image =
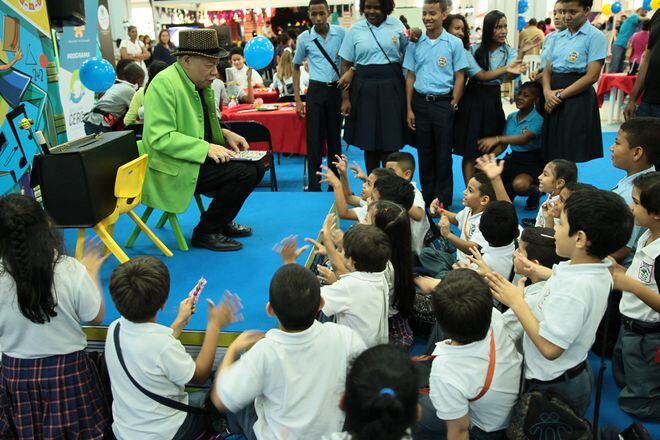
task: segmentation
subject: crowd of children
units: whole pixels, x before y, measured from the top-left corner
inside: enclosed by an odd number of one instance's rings
[[[638,117],[622,124],[610,149],[613,166],[627,174],[612,190],[599,189],[581,180],[575,163],[602,155],[602,136],[592,88],[604,58],[601,38],[585,19],[591,4],[586,0],[558,0],[561,22],[568,30],[547,38],[541,84],[527,81],[518,90],[515,112],[504,118],[498,89],[506,76],[521,73],[520,54],[506,44],[506,18],[496,10],[485,16],[481,46],[469,49],[465,18],[450,14],[446,0],[426,0],[422,11],[427,33],[406,49],[407,123],[425,145],[419,151],[420,190],[412,180],[417,166],[413,154],[393,151],[367,173],[339,153],[317,175],[333,188],[336,212],[326,216],[319,239],[308,238],[301,248],[295,236],[286,237],[274,248],[284,262],[271,278],[265,310],[278,321],[268,332],[244,331],[230,345],[213,373],[220,329],[243,318],[240,298],[230,293],[203,306],[186,297],[170,327],[158,323],[158,315],[168,300],[171,279],[167,267],[155,257],[137,257],[115,268],[109,282],[110,296],[121,317],[109,325],[102,364],[91,360],[80,322],[99,324],[105,309],[97,272],[105,260],[98,245],[90,245],[80,262],[65,255],[61,240],[40,205],[30,197],[12,194],[0,198],[0,438],[42,438],[199,439],[218,432],[241,434],[248,439],[400,440],[405,439],[504,439],[522,395],[533,392],[557,396],[576,417],[584,417],[593,395],[593,374],[587,357],[604,318],[620,323],[612,355],[613,375],[621,390],[618,401],[622,410],[643,420],[660,421],[660,301],[657,264],[660,253],[660,173],[654,169],[660,155],[660,119]],[[145,75],[129,66],[101,102],[128,104]],[[178,339],[195,311],[209,314],[202,344],[194,359]],[[460,212],[452,212],[451,147],[462,152],[466,185]],[[239,48],[231,51],[232,79],[255,87],[263,81],[245,65]],[[409,355],[416,336],[429,341],[430,368],[426,370]],[[99,108],[86,119],[86,129],[104,131],[114,107]],[[512,201],[515,196],[528,196],[527,207],[539,210],[535,218],[519,219]],[[310,245],[325,263],[308,269],[295,263]],[[290,90],[290,53],[281,53],[279,74],[283,89]],[[107,367],[112,403],[98,373],[103,364]],[[350,189],[350,172],[363,182],[359,197]],[[211,389],[192,394],[185,385],[208,383]],[[340,219],[357,222],[343,232]],[[619,290],[620,303],[608,308]],[[502,161],[495,156],[510,149]]]

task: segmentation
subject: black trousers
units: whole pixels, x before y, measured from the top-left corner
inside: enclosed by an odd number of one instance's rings
[[[415,144],[418,150],[419,170],[422,195],[427,205],[431,203],[436,197],[447,207],[452,205],[453,189],[452,154],[451,144],[452,140],[454,113],[451,108],[449,100],[430,102],[426,101],[424,96],[414,93],[412,105],[415,116]]]
[[[212,202],[207,209],[201,216],[197,229],[201,232],[210,234],[219,232],[236,217],[244,202],[261,180],[265,172],[264,166],[259,162],[243,162],[231,161],[227,163],[216,163],[209,158],[201,165],[194,194],[209,194],[213,196]]]
[[[310,81],[306,97],[306,118],[308,171],[309,181],[308,190],[313,191],[320,191],[320,177],[316,174],[320,167],[322,159],[323,142],[325,139],[328,166],[336,173],[336,169],[332,164],[335,160],[335,155],[341,154],[341,140],[340,136],[341,124],[341,90],[315,81]]]

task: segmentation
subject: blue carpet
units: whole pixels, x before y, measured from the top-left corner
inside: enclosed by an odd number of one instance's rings
[[[174,253],[173,258],[163,258],[171,273],[171,286],[170,297],[164,311],[159,314],[157,322],[168,325],[174,320],[180,303],[201,276],[207,277],[208,283],[201,297],[201,305],[206,297],[218,300],[226,289],[242,297],[245,321],[229,326],[228,331],[241,331],[249,329],[266,330],[276,325],[276,320],[267,317],[264,309],[267,301],[269,281],[273,273],[281,264],[279,257],[272,250],[273,245],[286,235],[296,234],[301,238],[315,237],[333,200],[332,193],[301,193],[303,188],[304,158],[297,156],[283,157],[276,169],[280,193],[271,193],[266,189],[259,189],[249,197],[237,220],[254,227],[255,235],[242,241],[246,248],[238,253],[217,253],[191,248],[190,252],[179,252],[169,226],[155,232]],[[605,158],[578,165],[579,180],[604,189],[611,189],[625,173],[611,167],[609,148],[616,134],[609,132],[603,134]],[[618,389],[612,378],[610,362],[608,360],[601,406],[601,426],[611,426],[623,429],[635,420],[620,410],[617,404]],[[119,317],[107,291],[110,273],[118,264],[112,256],[101,270],[101,282],[105,289],[106,313],[104,326]],[[461,158],[455,155],[453,165],[455,185],[453,209],[459,211],[464,185],[461,172]],[[200,214],[193,203],[179,219],[188,241]],[[128,251],[129,256],[146,255],[160,256],[158,249],[141,234],[134,248]],[[123,217],[114,229],[120,245],[124,243],[133,226],[129,219]],[[206,323],[206,310],[203,304],[192,318],[187,330],[204,330]],[[362,152],[354,147],[344,149],[349,159],[363,165]],[[535,216],[534,212],[524,211],[524,198],[514,200],[520,218]],[[660,439],[660,423],[645,424],[652,438]],[[75,241],[75,231],[66,231],[65,236],[68,248],[72,251]],[[597,374],[599,358],[590,355],[593,371]],[[353,191],[359,193],[361,183],[352,178],[351,183]],[[589,408],[588,419],[592,417],[594,408]],[[405,151],[416,153],[414,149],[407,147]],[[149,224],[153,225],[156,219],[155,215]]]

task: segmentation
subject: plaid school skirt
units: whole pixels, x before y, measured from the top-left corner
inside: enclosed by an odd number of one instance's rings
[[[412,330],[407,320],[399,314],[397,314],[389,318],[388,322],[389,326],[389,340],[391,344],[396,345],[407,351],[409,351],[414,343],[414,338]]]
[[[3,355],[0,373],[0,439],[102,439],[106,433],[110,432],[108,404],[101,391],[98,374],[84,349],[83,351],[37,359],[20,359]]]

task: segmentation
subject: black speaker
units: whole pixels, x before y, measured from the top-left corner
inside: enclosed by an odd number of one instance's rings
[[[114,187],[118,168],[138,157],[138,151],[133,131],[118,131],[85,137],[50,149],[50,153],[34,157],[31,181],[32,186],[40,185],[42,200],[46,211],[58,227],[85,228],[91,227],[112,213],[116,206],[116,199],[114,195]]]
[[[85,13],[84,0],[56,0],[47,2],[49,19],[52,27],[60,29],[64,26],[78,26],[85,25]],[[90,11],[90,13],[96,13],[96,11]]]

